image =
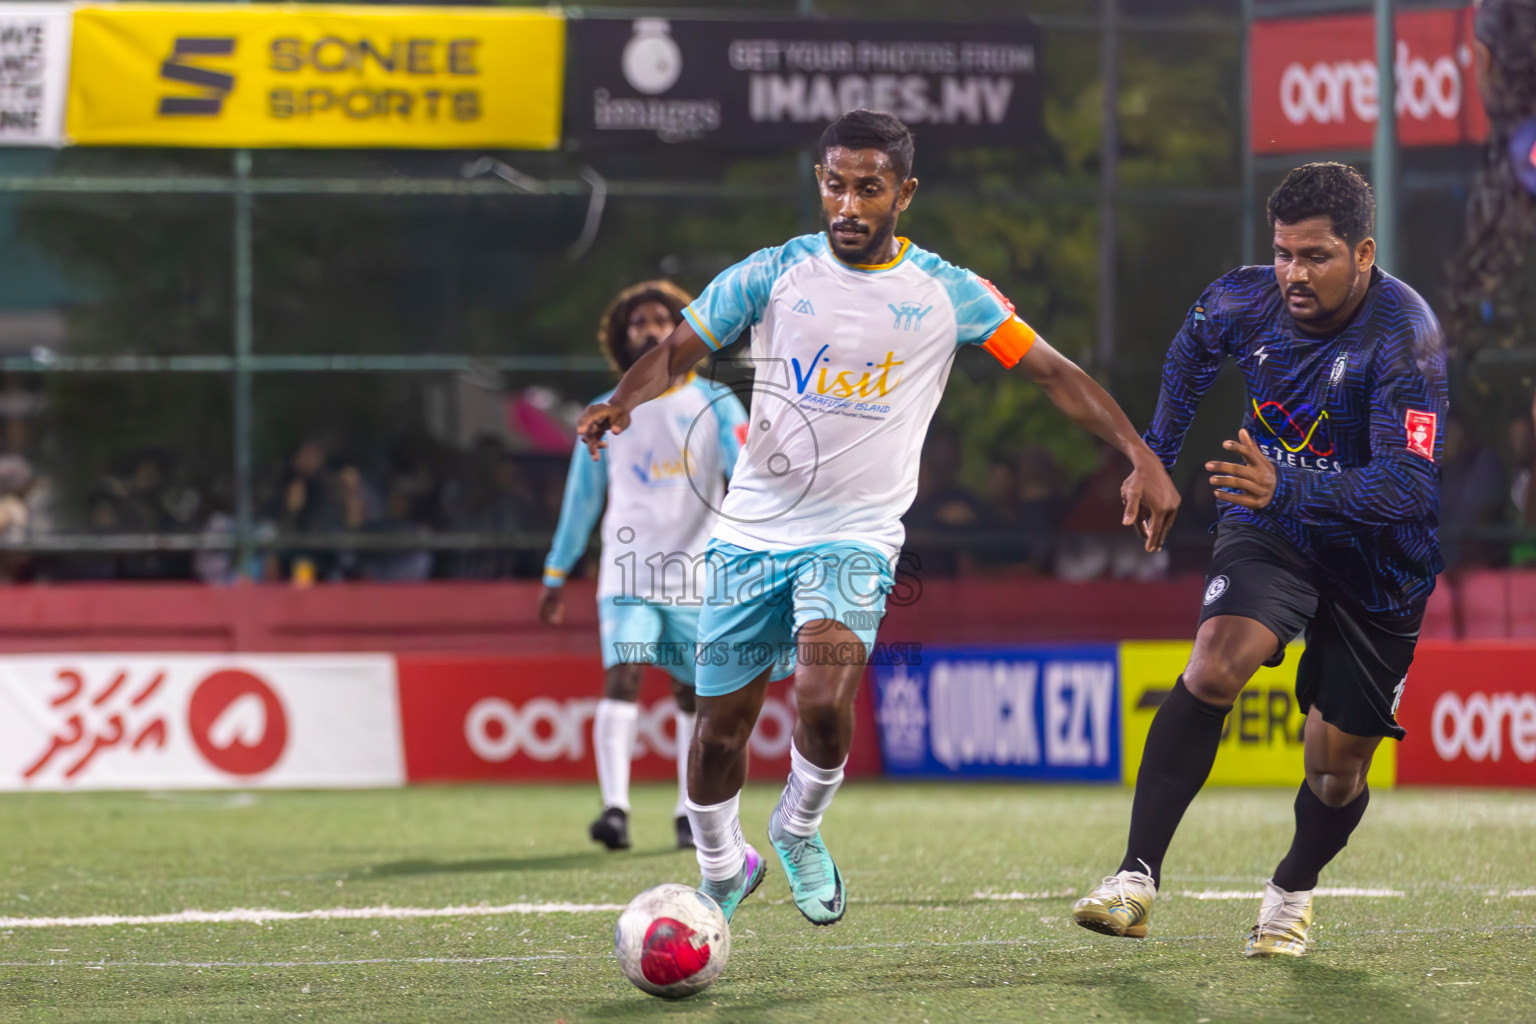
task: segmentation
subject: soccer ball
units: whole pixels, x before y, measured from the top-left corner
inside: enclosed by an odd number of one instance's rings
[[[614,952],[624,974],[635,986],[652,995],[676,1000],[702,991],[718,977],[727,962],[730,948],[730,931],[722,910],[714,900],[686,884],[669,883],[650,888],[636,896],[621,914],[615,929]]]

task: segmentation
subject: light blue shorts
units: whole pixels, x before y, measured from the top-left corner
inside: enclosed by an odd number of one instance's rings
[[[678,681],[691,687],[694,683],[700,606],[665,605],[631,598],[621,602],[618,594],[598,598],[599,624],[604,669],[626,663],[654,664],[664,669]]]
[[[851,663],[869,658],[895,577],[890,559],[870,546],[846,542],[831,542],[788,551],[750,550],[730,543],[712,541],[707,550],[705,601],[699,620],[699,644],[696,689],[700,696],[722,696],[739,690],[771,665],[770,679],[781,679],[793,673],[797,662],[796,642],[813,643],[818,639],[805,629],[806,624],[828,619],[846,626],[863,642],[864,652],[845,651],[833,640],[815,649],[817,657]]]

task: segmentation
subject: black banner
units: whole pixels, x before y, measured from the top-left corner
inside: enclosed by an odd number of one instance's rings
[[[733,148],[779,148],[814,144],[823,126],[848,110],[865,107],[891,112],[911,126],[923,142],[949,146],[1017,145],[1040,132],[1040,30],[1030,22],[979,24],[803,20],[716,20],[571,18],[568,23],[566,137],[585,145],[706,142]]]

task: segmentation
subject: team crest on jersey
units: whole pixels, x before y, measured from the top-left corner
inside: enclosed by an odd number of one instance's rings
[[[1347,368],[1348,358],[1348,353],[1340,354],[1334,362],[1329,381],[1330,387],[1337,386],[1343,378]]]
[[[807,298],[801,297],[797,303],[792,308],[792,312],[804,315],[815,316],[815,311],[813,305]]]
[[[1437,416],[1435,412],[1420,410],[1407,410],[1406,418],[1407,449],[1433,462],[1434,460],[1434,448],[1437,425]]]
[[[1204,321],[1207,319],[1205,310],[1203,306],[1199,305],[1194,307],[1193,314],[1193,319],[1198,322]]]
[[[1220,598],[1229,587],[1229,578],[1224,575],[1218,575],[1211,580],[1205,592],[1203,604],[1208,606]]]
[[[896,317],[892,329],[911,331],[919,329],[923,319],[932,309],[932,305],[924,306],[915,302],[904,302],[900,304],[888,303],[888,307]]]

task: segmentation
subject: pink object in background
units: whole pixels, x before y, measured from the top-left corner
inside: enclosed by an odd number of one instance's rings
[[[543,454],[567,454],[575,443],[575,431],[555,414],[552,397],[538,389],[528,389],[510,398],[507,404],[508,423],[512,430],[526,439],[533,450]]]

